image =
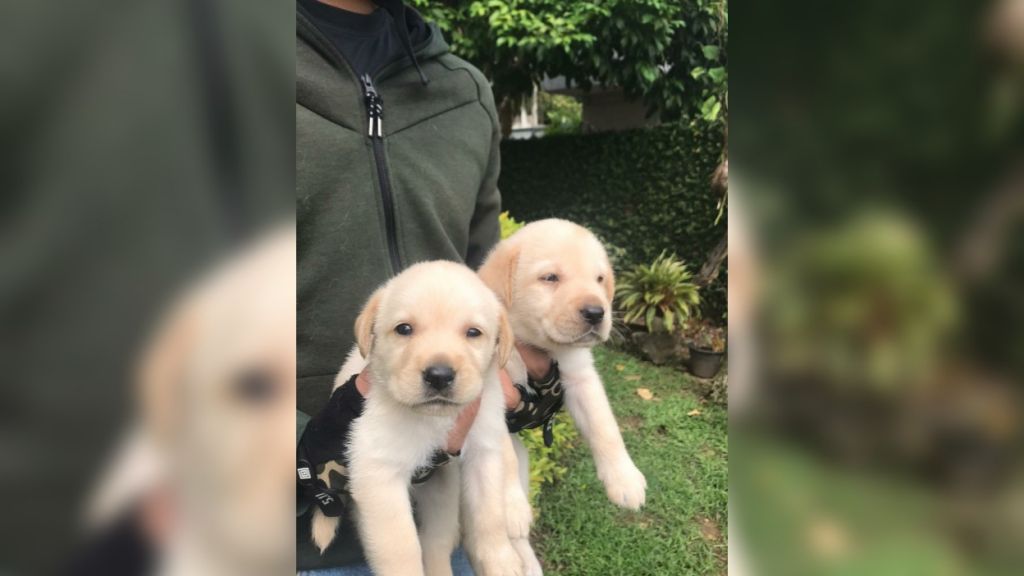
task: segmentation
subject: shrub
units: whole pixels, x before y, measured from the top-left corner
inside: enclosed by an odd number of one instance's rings
[[[550,448],[544,446],[542,428],[531,429],[520,432],[520,436],[530,455],[530,487],[529,491],[531,503],[534,507],[534,514],[538,516],[537,500],[543,486],[554,484],[563,478],[567,471],[565,464],[568,454],[573,450],[580,436],[564,409],[555,416],[552,430],[554,441]]]
[[[582,104],[574,98],[564,95],[558,95],[541,92],[540,99],[546,126],[545,135],[564,134],[579,134],[582,121]]]
[[[774,356],[781,369],[790,374],[812,374],[832,385],[890,393],[909,385],[935,381],[935,371],[941,368],[944,348],[956,327],[959,314],[953,287],[938,260],[934,246],[915,223],[900,214],[887,211],[867,211],[854,216],[841,226],[816,230],[778,262],[774,281],[769,286],[773,304],[765,318],[772,344],[778,349]]]
[[[712,175],[719,165],[724,139],[721,127],[698,122],[668,124],[649,129],[581,135],[561,135],[529,140],[510,140],[502,142],[502,170],[499,184],[503,197],[503,207],[519,218],[529,221],[552,217],[566,218],[589,228],[603,240],[626,251],[617,271],[650,261],[664,250],[675,253],[689,263],[703,263],[711,250],[725,234],[725,221],[716,224],[720,196],[711,190]],[[702,310],[705,317],[721,320],[726,310],[727,270],[723,269],[716,281],[702,290]]]
[[[720,327],[714,326],[706,322],[694,322],[689,324],[685,331],[685,336],[691,345],[699,349],[712,352],[724,352],[726,347],[725,330]]]
[[[509,237],[525,225],[525,222],[519,222],[509,215],[509,211],[503,211],[499,216],[500,229],[501,239],[505,239]]]
[[[723,369],[717,375],[710,379],[696,378],[692,378],[690,381],[702,398],[716,405],[723,407],[727,407],[728,403],[728,374],[727,369]]]
[[[597,234],[595,234],[605,249],[611,264],[614,270],[622,270],[628,267],[630,262],[629,255],[625,249],[609,241]]]
[[[700,299],[698,287],[691,281],[692,276],[685,264],[674,255],[670,255],[663,251],[650,265],[638,265],[628,272],[621,275],[616,290],[625,323],[643,323],[649,332],[655,332],[657,328],[656,321],[660,320],[661,328],[670,334],[680,331],[684,323],[691,315],[692,307],[699,305]]]

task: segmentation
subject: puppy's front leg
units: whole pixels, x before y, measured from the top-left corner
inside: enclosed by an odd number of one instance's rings
[[[529,542],[528,525],[526,534],[516,537],[511,517],[516,506],[515,502],[523,499],[519,506],[526,505],[526,511],[530,516],[528,520],[532,520],[532,513],[527,495],[529,488],[529,453],[517,435],[506,435],[509,440],[506,444],[506,504],[509,508],[509,530],[513,545],[522,560],[525,576],[543,576],[543,570]]]
[[[508,434],[504,419],[504,408],[500,385],[496,373],[485,383],[480,409],[463,449],[463,503],[462,510],[464,543],[477,576],[523,576],[522,562],[508,535],[505,511],[505,494],[504,442],[508,442]]]
[[[414,497],[420,521],[419,530],[426,576],[452,576],[451,556],[459,540],[459,462],[453,461],[435,471],[428,481],[414,488]]]
[[[520,478],[520,463],[513,442],[513,435],[505,434],[502,444],[507,528],[509,536],[513,541],[520,538],[528,538],[532,519],[532,512],[527,493],[528,487],[528,479],[525,487]]]
[[[646,479],[633,463],[626,449],[599,376],[594,367],[590,350],[574,350],[558,358],[560,365],[567,407],[577,427],[588,442],[594,458],[598,475],[605,487],[608,498],[617,505],[631,509],[638,509],[645,503]]]
[[[397,474],[382,469],[357,475],[353,473],[350,483],[352,496],[356,504],[357,523],[367,560],[374,573],[379,576],[420,576],[424,574],[421,549],[413,516],[407,479]]]

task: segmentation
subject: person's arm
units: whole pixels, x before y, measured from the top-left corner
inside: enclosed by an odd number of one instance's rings
[[[478,269],[489,252],[500,239],[499,215],[501,210],[501,197],[498,187],[498,181],[500,173],[500,156],[501,130],[489,85],[484,82],[481,87],[481,104],[491,117],[492,133],[488,163],[477,196],[474,214],[471,221],[465,263],[474,270]]]

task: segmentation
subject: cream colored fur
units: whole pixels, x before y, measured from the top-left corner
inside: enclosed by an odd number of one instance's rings
[[[519,576],[522,572],[522,564],[507,534],[504,510],[502,444],[506,437],[503,415],[503,401],[497,371],[512,351],[512,337],[504,311],[493,295],[468,268],[447,261],[414,265],[379,289],[370,299],[355,325],[359,350],[351,352],[337,378],[336,387],[367,367],[371,383],[363,416],[354,422],[350,439],[350,488],[355,504],[356,522],[370,567],[380,576],[450,575],[450,555],[459,542],[459,514],[461,493],[466,549],[478,575]],[[420,486],[409,485],[414,469],[427,463],[436,450],[443,449],[459,412],[479,397],[482,404],[463,448],[461,461],[449,464]],[[457,375],[447,404],[428,403],[434,393],[424,384],[422,374],[428,365],[440,362],[450,364]],[[338,522],[314,510],[313,539],[322,551],[332,542]],[[412,335],[396,334],[395,327],[404,322],[412,326]],[[418,529],[414,521],[410,496],[416,501],[420,522]],[[482,337],[467,337],[469,327],[480,329]]]
[[[480,276],[505,304],[516,340],[546,351],[559,363],[567,410],[591,449],[599,477],[610,500],[621,508],[638,509],[645,503],[646,479],[633,463],[626,449],[599,376],[595,370],[590,347],[606,340],[610,332],[614,283],[613,271],[603,246],[587,229],[567,221],[550,219],[529,224],[495,247],[479,271]],[[540,574],[540,566],[521,528],[521,519],[529,515],[528,503],[524,505],[523,491],[528,490],[528,466],[525,449],[517,437],[512,438],[519,466],[505,472],[508,483],[518,475],[519,483],[506,485],[506,501],[509,531],[530,575]],[[584,320],[580,310],[586,306],[598,306],[606,311],[603,320],[594,327]],[[515,354],[507,369],[514,382],[526,382],[526,371],[522,361]]]
[[[157,558],[154,573],[166,576],[278,575],[294,569],[294,500],[295,328],[295,232],[289,227],[270,234],[224,264],[189,290],[166,315],[141,359],[139,423],[129,435],[97,490],[90,512],[92,528],[102,529],[132,506],[165,499],[173,504],[173,511],[155,542]],[[240,376],[255,370],[265,373],[270,391],[258,398],[248,397],[239,387]]]

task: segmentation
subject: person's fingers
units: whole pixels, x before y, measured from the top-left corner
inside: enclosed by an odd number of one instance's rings
[[[470,404],[459,414],[454,427],[448,435],[447,451],[451,454],[456,454],[460,452],[466,438],[479,410],[481,400],[478,397],[474,402]]]
[[[142,530],[148,537],[151,542],[160,547],[167,543],[172,532],[175,516],[174,505],[170,490],[165,486],[158,486],[147,494],[141,499],[139,511],[140,516],[139,521]]]
[[[530,345],[516,341],[516,347],[527,369],[529,376],[536,380],[542,380],[547,377],[550,372],[551,366],[551,358],[546,352]]]
[[[358,375],[355,382],[358,392],[364,397],[368,394],[370,387],[370,381],[368,377],[368,368],[364,368]]]
[[[521,399],[521,395],[518,389],[514,386],[510,376],[508,375],[507,371],[502,369],[499,373],[506,409],[511,410],[517,407]]]

